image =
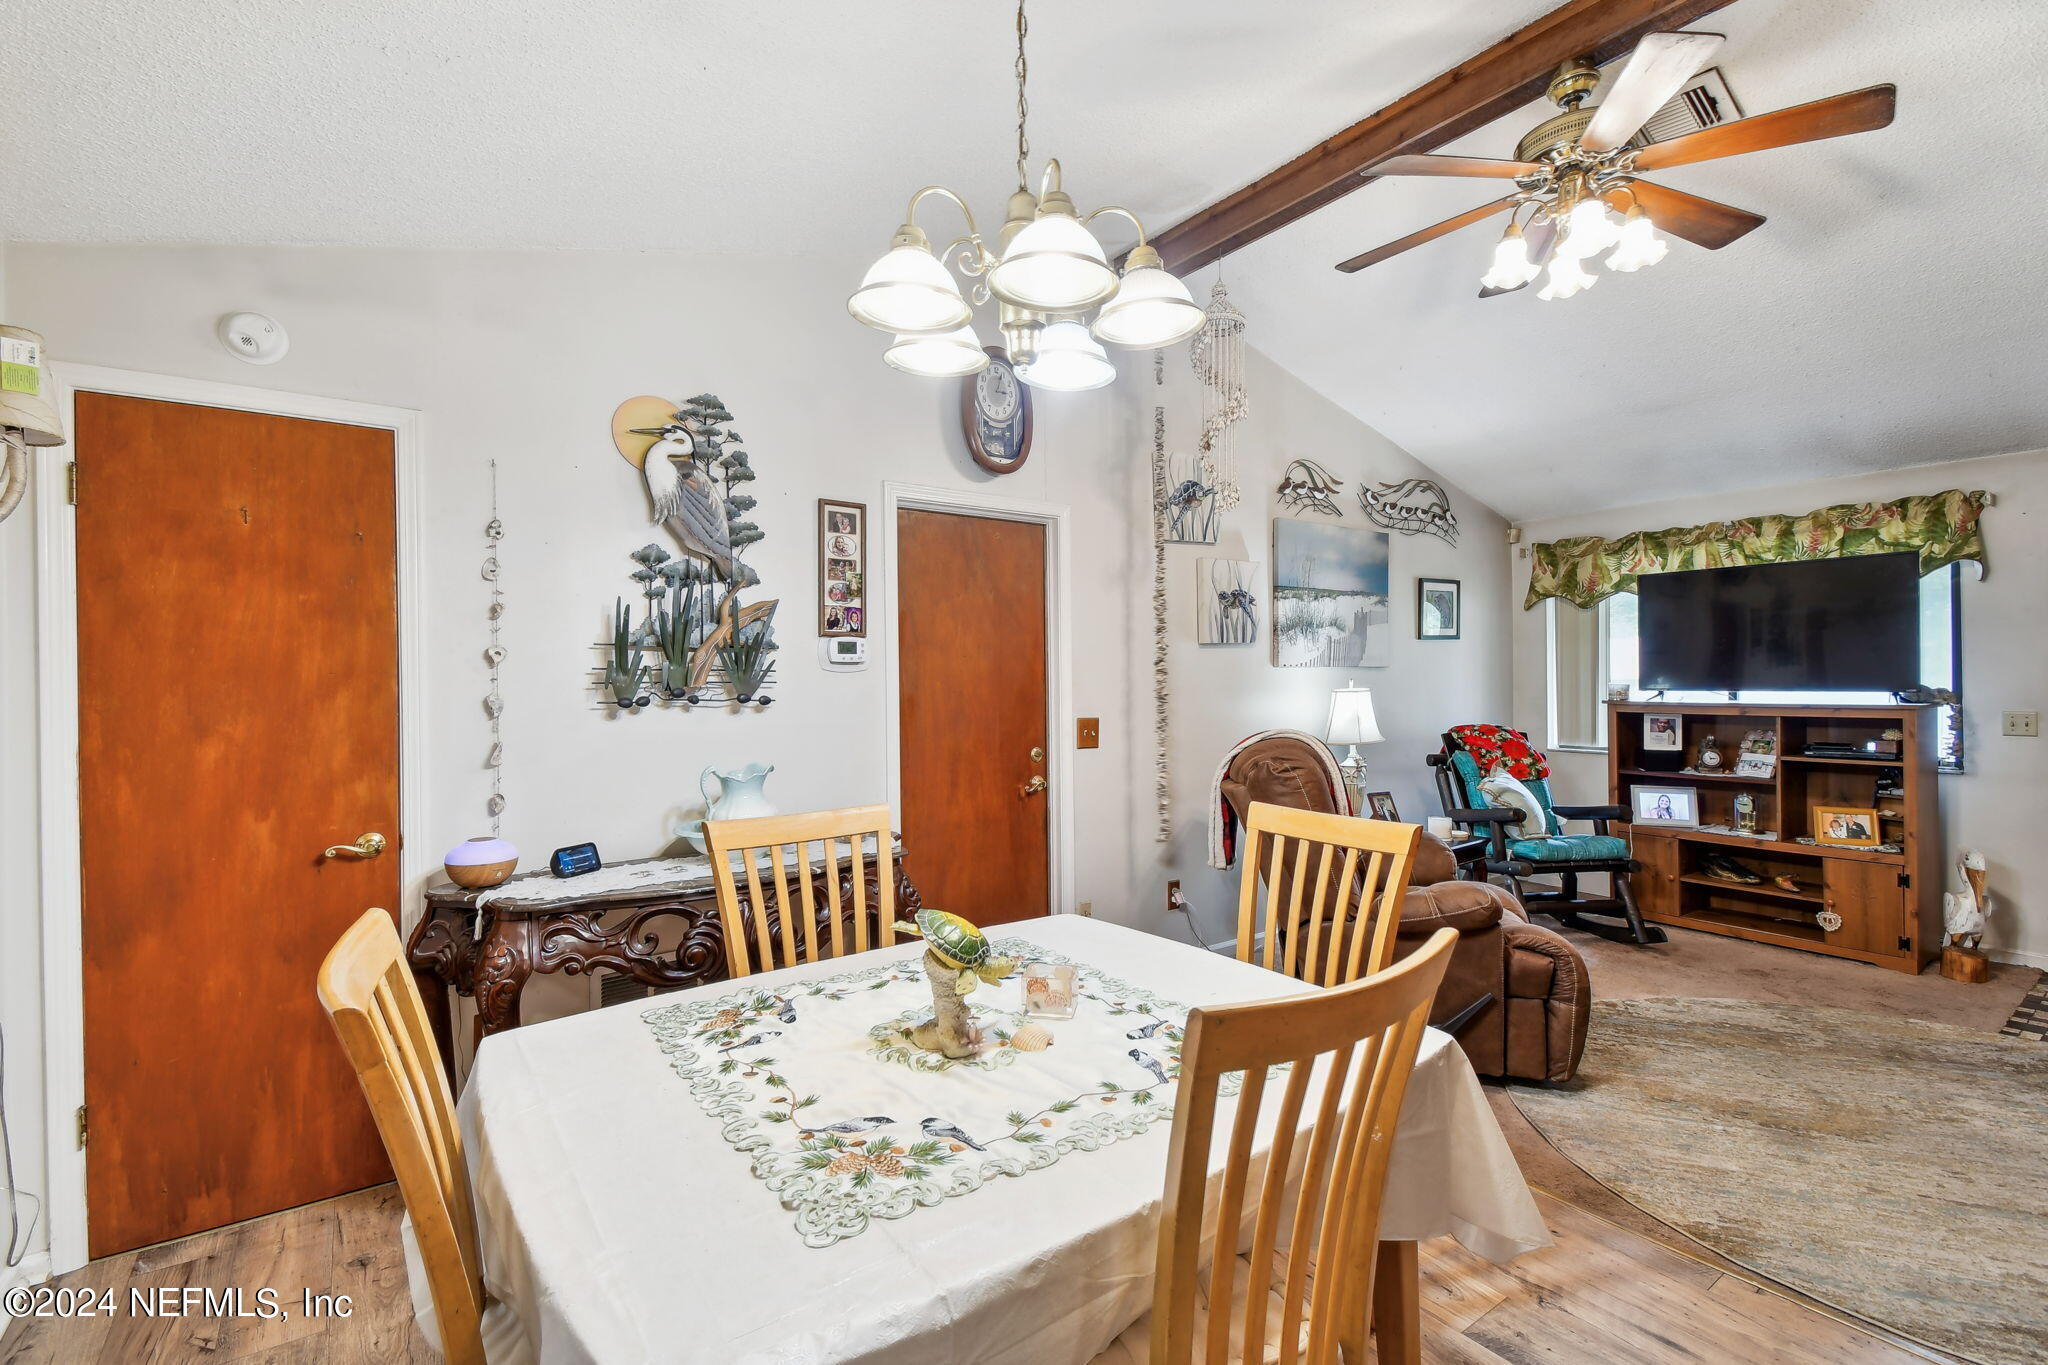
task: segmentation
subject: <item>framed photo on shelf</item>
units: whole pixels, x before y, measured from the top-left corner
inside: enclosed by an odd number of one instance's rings
[[[1696,791],[1689,787],[1636,785],[1631,790],[1631,807],[1634,823],[1645,826],[1672,828],[1698,828],[1700,824]]]
[[[1417,577],[1417,638],[1427,640],[1455,640],[1461,638],[1461,580]]]
[[[818,504],[820,635],[826,637],[865,637],[868,606],[865,599],[866,531],[866,504],[820,499]]]
[[[1395,800],[1391,793],[1387,791],[1367,792],[1366,799],[1373,819],[1395,822],[1400,820]]]
[[[1683,717],[1678,714],[1646,713],[1643,718],[1643,751],[1683,752]]]
[[[1811,833],[1816,844],[1833,846],[1874,848],[1883,844],[1878,812],[1875,808],[1840,807],[1815,804],[1811,809]]]

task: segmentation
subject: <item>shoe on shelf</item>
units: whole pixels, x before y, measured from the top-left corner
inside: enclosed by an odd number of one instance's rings
[[[1771,878],[1772,883],[1776,886],[1787,891],[1796,892],[1805,892],[1810,888],[1790,874],[1777,874]]]
[[[1706,875],[1716,879],[1742,884],[1753,885],[1763,883],[1763,877],[1734,858],[1716,851],[1709,851],[1701,856],[1700,863]]]

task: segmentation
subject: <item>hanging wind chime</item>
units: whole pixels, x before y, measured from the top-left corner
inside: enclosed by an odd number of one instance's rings
[[[1198,447],[1206,482],[1214,489],[1218,511],[1233,508],[1242,499],[1235,428],[1249,412],[1244,381],[1244,349],[1245,317],[1231,304],[1221,279],[1215,283],[1203,323],[1190,342],[1190,362],[1202,390],[1201,429]]]
[[[1151,503],[1153,511],[1153,581],[1152,586],[1155,773],[1155,794],[1158,822],[1155,840],[1162,843],[1171,842],[1172,831],[1170,810],[1168,620],[1166,579],[1167,497],[1168,474],[1165,435],[1166,410],[1163,401],[1154,405],[1151,467]],[[1155,351],[1152,364],[1155,387],[1163,400],[1164,353]]]
[[[491,741],[486,760],[491,777],[491,794],[486,802],[492,836],[501,835],[501,817],[506,804],[502,788],[502,743],[501,722],[503,703],[500,688],[500,667],[506,654],[500,642],[500,624],[504,611],[497,550],[505,531],[498,512],[497,472],[496,461],[489,463],[491,517],[485,529],[486,551],[482,575],[490,586],[490,602],[487,609],[488,641],[484,655],[489,671],[489,682],[485,705],[489,723]]]

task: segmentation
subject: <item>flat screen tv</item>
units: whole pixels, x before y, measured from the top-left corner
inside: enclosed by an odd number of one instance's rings
[[[1919,685],[1918,557],[1913,552],[1644,575],[1637,580],[1640,686],[1649,690],[1762,690],[1895,691]]]

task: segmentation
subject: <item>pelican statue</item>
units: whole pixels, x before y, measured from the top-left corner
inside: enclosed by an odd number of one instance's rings
[[[729,525],[721,493],[695,459],[696,441],[688,427],[677,421],[658,428],[632,428],[634,434],[654,436],[656,440],[646,453],[642,468],[653,503],[655,521],[664,524],[688,554],[712,564],[729,582],[738,567],[731,551]]]

